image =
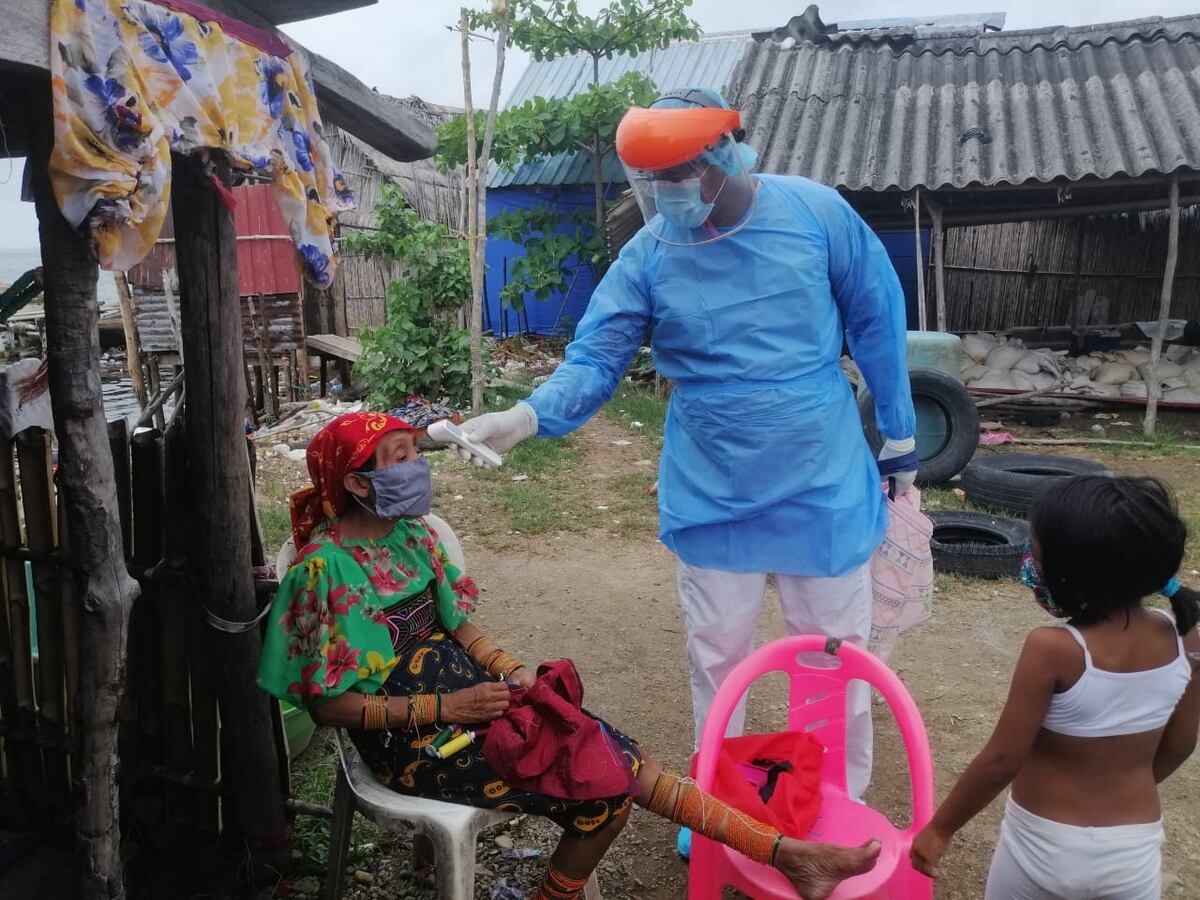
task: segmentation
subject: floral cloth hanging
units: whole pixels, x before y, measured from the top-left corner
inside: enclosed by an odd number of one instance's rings
[[[337,213],[354,208],[354,197],[332,163],[306,62],[267,31],[252,41],[254,29],[238,22],[236,39],[225,31],[222,17],[193,3],[160,5],[140,0],[51,0],[51,61],[56,139],[49,170],[59,206],[69,222],[90,227],[98,260],[105,269],[128,270],[149,252],[159,236],[170,198],[171,152],[187,154],[208,149],[225,151],[236,169],[271,179],[275,197],[298,251],[303,271],[317,287],[328,287],[333,275],[332,224]],[[196,15],[177,11],[184,6]]]

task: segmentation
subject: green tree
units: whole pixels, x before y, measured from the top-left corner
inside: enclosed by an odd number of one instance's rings
[[[639,73],[628,73],[615,83],[600,82],[600,60],[621,54],[633,54],[668,46],[672,41],[695,39],[699,33],[698,25],[686,14],[692,0],[615,0],[592,17],[580,13],[576,0],[510,0],[500,17],[496,12],[476,12],[469,15],[472,29],[498,31],[501,16],[506,19],[509,45],[528,51],[538,61],[581,53],[591,58],[591,83],[586,90],[570,98],[534,98],[497,116],[490,159],[509,170],[528,160],[570,152],[587,152],[593,164],[594,205],[591,228],[577,227],[563,235],[556,222],[548,221],[544,210],[532,210],[523,230],[518,216],[503,223],[506,236],[526,243],[526,257],[515,262],[503,300],[518,309],[529,292],[539,300],[568,287],[567,262],[574,258],[604,267],[608,260],[604,231],[607,205],[603,172],[604,157],[612,150],[617,125],[630,106],[646,106],[658,93],[652,80]],[[439,163],[446,167],[464,164],[468,158],[468,122],[460,116],[443,126],[439,133]],[[477,112],[474,130],[477,156],[481,156],[484,118]]]
[[[694,40],[699,34],[699,25],[687,14],[693,0],[615,0],[592,17],[579,12],[577,0],[512,0],[504,11],[508,21],[508,44],[529,52],[539,62],[576,54],[590,56],[592,73],[591,90],[564,100],[535,99],[544,104],[523,121],[517,116],[518,127],[524,126],[523,149],[530,147],[530,126],[536,126],[539,156],[585,149],[592,157],[595,198],[595,228],[603,230],[605,211],[603,160],[619,120],[629,106],[653,98],[653,83],[642,77],[640,94],[630,95],[629,90],[612,93],[600,91],[600,60],[623,54],[631,55],[667,46],[674,40]],[[497,31],[498,14],[490,12],[475,12],[471,17],[471,27]],[[505,143],[504,130],[498,121],[496,144]],[[629,101],[623,108],[613,100],[622,96]],[[573,126],[578,124],[587,126],[582,132]]]
[[[370,391],[370,404],[393,409],[415,394],[447,402],[464,409],[471,397],[470,334],[455,321],[472,292],[468,242],[440,224],[425,220],[407,204],[400,188],[385,184],[377,206],[378,230],[351,234],[343,240],[343,252],[399,262],[404,268],[402,277],[388,286],[386,323],[382,326],[361,329],[358,335],[364,351],[353,369]]]

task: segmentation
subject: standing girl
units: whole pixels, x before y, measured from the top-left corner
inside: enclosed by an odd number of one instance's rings
[[[1040,606],[1065,623],[1035,629],[1027,639],[1012,680],[1009,696],[991,739],[967,769],[911,848],[914,867],[933,877],[956,832],[1012,784],[985,894],[987,900],[1084,900],[1155,900],[1160,896],[1163,831],[1157,787],[1193,753],[1200,721],[1200,679],[1193,678],[1191,654],[1200,654],[1200,595],[1177,582],[1187,534],[1167,487],[1155,479],[1087,476],[1057,482],[1037,499],[1031,522],[1031,550],[1021,574]],[[1158,592],[1168,597],[1175,615],[1143,607],[1143,598]]]

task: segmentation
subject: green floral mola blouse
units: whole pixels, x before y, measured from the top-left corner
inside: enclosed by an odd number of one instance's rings
[[[429,591],[440,627],[454,631],[472,614],[478,593],[475,584],[450,563],[436,533],[421,518],[399,519],[390,534],[379,540],[341,540],[337,520],[319,526],[282,579],[271,612],[258,675],[258,685],[273,696],[301,705],[334,697],[350,690],[373,694],[383,685],[396,662],[397,636],[384,611],[395,609],[397,604]]]

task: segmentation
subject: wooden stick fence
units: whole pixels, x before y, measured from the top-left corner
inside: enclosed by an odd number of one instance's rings
[[[211,632],[187,565],[192,540],[187,512],[197,500],[191,494],[182,416],[164,434],[144,429],[131,438],[123,422],[108,428],[117,478],[117,496],[129,572],[142,586],[130,618],[126,694],[118,714],[123,833],[139,833],[150,847],[162,848],[179,834],[217,836],[229,787],[221,781],[221,742]],[[30,824],[49,826],[70,822],[75,709],[79,700],[79,612],[72,578],[66,577],[66,534],[53,474],[50,435],[32,428],[8,443],[0,454],[0,722],[0,800],[27,811]],[[271,705],[283,778],[287,776],[286,752],[277,703]],[[269,602],[273,582],[257,585],[260,602]],[[262,548],[254,548],[254,563],[262,563]],[[25,567],[31,568],[32,597]]]

